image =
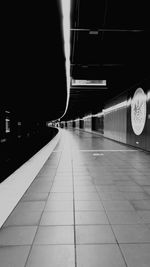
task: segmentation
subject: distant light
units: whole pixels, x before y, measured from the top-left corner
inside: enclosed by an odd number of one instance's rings
[[[99,33],[99,31],[95,30],[96,31],[90,30],[89,33],[91,35],[98,35]]]
[[[74,86],[106,86],[106,80],[87,80],[75,79],[71,79],[71,85]]]

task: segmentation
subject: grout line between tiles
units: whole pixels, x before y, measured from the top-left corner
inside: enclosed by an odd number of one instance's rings
[[[59,160],[59,161],[57,166],[55,174],[53,180],[51,187],[46,200],[45,203],[43,210],[40,217],[39,222],[37,226],[37,230],[36,231],[31,245],[30,248],[27,258],[25,262],[25,263],[24,267],[28,266],[27,265],[28,260],[32,250],[35,239],[40,225],[41,219],[45,209],[45,207],[47,203],[48,198],[51,192],[51,189],[54,182],[57,170],[60,162],[61,156],[61,154]]]

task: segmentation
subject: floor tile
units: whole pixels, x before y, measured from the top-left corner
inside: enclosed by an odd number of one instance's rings
[[[34,193],[36,192],[31,192],[33,193],[29,192],[31,193],[27,193],[22,197],[21,201],[45,201],[47,199],[48,195],[48,193],[38,192]]]
[[[101,210],[105,210],[104,209],[100,201],[75,201],[75,210],[78,211],[85,211],[83,210],[88,211],[92,210],[94,211],[99,210],[103,211]]]
[[[88,181],[84,180],[83,181],[81,180],[75,180],[74,178],[74,186],[93,186],[93,185],[92,181],[86,180]]]
[[[132,201],[132,205],[133,205],[135,209],[140,210],[150,210],[150,200],[138,200],[136,201]]]
[[[24,202],[20,202],[16,207],[14,211],[14,212],[31,211],[31,212],[34,211],[41,211],[43,210],[45,205],[45,201],[28,201]]]
[[[33,246],[32,250],[27,263],[26,267],[75,267],[74,256],[74,246],[70,245],[45,245],[43,246]]]
[[[150,199],[150,197],[147,193],[143,192],[124,192],[124,195],[127,200],[145,200]]]
[[[139,225],[112,225],[112,227],[114,231],[116,237],[119,243],[150,243],[150,229],[148,229],[148,227],[142,224],[137,224]]]
[[[125,195],[121,192],[100,192],[99,195],[101,200],[126,200]]]
[[[16,212],[12,213],[6,221],[4,225],[4,227],[7,226],[20,225],[24,226],[31,225],[38,225],[41,217],[41,213],[43,212],[39,211],[18,211],[20,212]]]
[[[142,219],[144,223],[150,223],[150,210],[140,210],[136,212],[138,213],[138,214]]]
[[[103,201],[104,209],[105,207],[106,211],[134,211],[134,209],[132,205],[131,205],[129,201],[116,201],[112,200],[114,201]]]
[[[118,246],[114,244],[104,244],[106,245],[101,244],[99,245],[77,245],[77,266],[80,267],[126,267],[120,251]]]
[[[90,244],[105,243],[116,243],[115,238],[110,226],[108,225],[86,225],[82,226],[76,226],[76,240],[77,244]]]
[[[62,193],[58,192],[60,193],[50,193],[48,200],[49,201],[68,201],[73,200],[73,193]]]
[[[90,211],[92,212],[88,211],[80,211],[79,213],[79,211],[75,213],[75,221],[77,225],[87,225],[92,224],[90,225],[99,224],[109,224],[109,222],[107,218],[106,213],[102,211]]]
[[[73,213],[74,212],[44,212],[41,219],[40,225],[72,225],[74,224]]]
[[[96,190],[94,186],[74,186],[74,191],[77,192],[96,192]]]
[[[65,193],[69,192],[73,192],[73,187],[71,186],[63,187],[65,186],[61,187],[63,186],[54,186],[53,188],[52,186],[51,192],[54,192],[52,193],[57,192],[67,192]]]
[[[82,200],[80,201],[84,200],[82,201],[87,200],[95,200],[99,201],[100,199],[99,195],[97,194],[99,193],[91,192],[75,192],[74,195],[75,200]]]
[[[25,265],[26,259],[27,259],[30,248],[30,246],[8,246],[4,247],[0,247],[0,266],[3,267],[24,267]]]
[[[73,211],[73,201],[48,201],[45,207],[45,211]]]
[[[33,239],[35,235],[37,228],[36,226],[16,226],[14,227],[10,226],[12,227],[7,227],[0,229],[0,246],[18,245],[31,245],[33,241]]]
[[[55,244],[74,244],[74,231],[73,226],[40,226],[38,229],[38,231],[35,238],[34,244],[42,245]]]
[[[138,224],[143,223],[143,221],[136,211],[116,211],[118,212],[114,211],[107,211],[107,215],[111,224]]]
[[[121,244],[120,246],[123,253],[128,266],[131,267],[149,267],[150,265],[150,244]]]
[[[143,188],[142,187],[137,185],[138,186],[128,186],[122,185],[124,186],[117,186],[117,189],[122,192],[143,192]]]

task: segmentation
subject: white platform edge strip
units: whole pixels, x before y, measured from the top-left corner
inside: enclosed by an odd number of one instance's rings
[[[60,138],[61,132],[60,130],[57,135],[45,146],[39,151],[31,158],[18,169],[7,178],[0,184],[0,229],[8,217],[22,197],[33,181],[46,161],[49,157],[53,151],[57,144]]]

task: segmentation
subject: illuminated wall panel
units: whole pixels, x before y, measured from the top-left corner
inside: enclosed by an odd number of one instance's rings
[[[108,110],[107,107],[104,111],[104,136],[120,142],[126,143],[127,135],[126,137],[127,127],[127,108],[125,104],[126,102],[125,98],[123,101],[118,104],[123,103],[123,105],[120,105],[116,104],[112,106],[112,110],[111,107]]]
[[[129,90],[116,100],[117,102],[111,104],[104,109],[104,136],[120,142],[128,144],[133,146],[139,148],[150,151],[150,88],[150,81],[148,79],[143,82],[137,86]]]
[[[86,118],[84,120],[84,129],[87,130],[85,129],[90,130],[92,129],[92,118],[90,117]]]

